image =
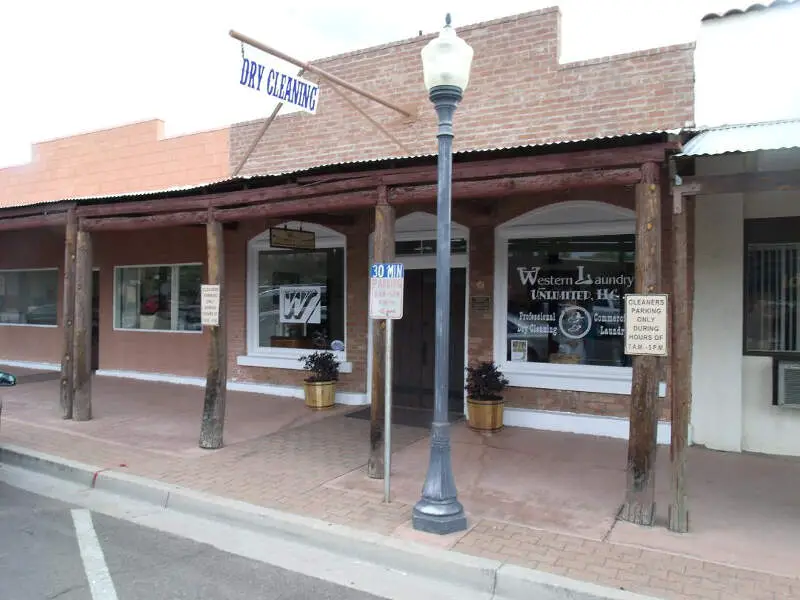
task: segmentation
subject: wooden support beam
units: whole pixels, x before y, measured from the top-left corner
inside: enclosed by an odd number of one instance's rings
[[[434,190],[437,182],[437,166],[432,164],[420,167],[405,167],[353,173],[323,175],[298,179],[298,183],[289,183],[254,189],[185,197],[130,201],[79,207],[78,212],[80,217],[168,213],[179,211],[204,211],[210,206],[216,208],[246,204],[256,204],[305,198],[310,200],[319,196],[368,190],[373,190],[379,185],[395,186],[432,184]],[[669,145],[661,143],[635,147],[504,158],[480,161],[458,162],[454,163],[453,182],[464,181],[587,169],[602,169],[638,165],[648,162],[663,162]]]
[[[74,204],[68,204],[53,202],[55,203],[26,205],[14,207],[6,207],[0,208],[0,220],[21,217],[35,217],[49,215],[60,215],[65,219],[69,210],[74,207]]]
[[[60,226],[64,226],[66,222],[66,213],[55,213],[52,214],[11,218],[5,218],[0,214],[0,231],[20,230],[47,227]]]
[[[212,218],[209,213],[207,227],[208,285],[219,285],[220,291],[219,319],[218,326],[209,326],[209,346],[206,384],[199,447],[205,449],[217,449],[223,447],[223,435],[225,415],[227,380],[227,342],[226,315],[224,263],[224,240],[222,224]]]
[[[208,216],[208,211],[196,211],[192,212],[180,212],[134,217],[81,218],[81,229],[85,231],[133,231],[143,229],[174,227],[206,223]]]
[[[73,206],[67,214],[67,222],[65,230],[65,245],[63,279],[63,297],[62,314],[63,342],[61,366],[60,391],[60,404],[63,419],[72,419],[75,388],[74,383],[75,367],[74,352],[75,348],[76,284],[76,260],[78,229],[78,221],[75,209]]]
[[[465,199],[499,198],[522,194],[531,194],[575,188],[618,186],[634,184],[641,180],[641,171],[638,167],[612,170],[593,170],[537,175],[522,177],[472,181],[452,182],[454,203]],[[436,200],[437,185],[423,185],[423,186],[391,188],[389,196],[390,203],[394,205],[413,204]]]
[[[222,222],[236,221],[267,217],[272,218],[308,214],[318,214],[372,207],[376,204],[375,192],[365,192],[343,193],[310,199],[284,201],[213,211],[214,218]]]
[[[92,366],[91,362],[92,350],[92,241],[90,232],[79,230],[76,239],[75,315],[74,326],[74,394],[73,419],[77,421],[86,421],[92,419]]]
[[[676,191],[680,192],[685,196],[691,194],[704,195],[734,193],[753,193],[779,191],[800,191],[800,169],[791,171],[773,171],[742,173],[726,175],[688,176],[682,178],[681,185],[674,187]]]
[[[686,485],[686,467],[691,404],[692,323],[690,306],[691,302],[689,263],[689,224],[687,198],[677,191],[674,198],[672,222],[673,257],[672,274],[671,328],[672,336],[670,389],[671,409],[671,438],[670,451],[671,473],[671,497],[668,526],[671,531],[684,533],[689,531],[689,515]]]
[[[370,447],[367,472],[369,477],[379,479],[384,477],[384,439],[385,389],[385,346],[386,342],[385,321],[376,319],[373,324],[371,400]],[[375,223],[373,239],[373,259],[374,263],[390,262],[394,259],[395,241],[395,219],[394,208],[388,204],[386,187],[381,185],[378,189],[378,200],[375,209]]]
[[[655,517],[655,465],[657,449],[658,396],[659,380],[659,358],[654,356],[634,356],[628,449],[627,484],[625,501],[620,511],[620,518],[641,525],[652,525]],[[659,291],[661,267],[661,195],[659,183],[659,166],[653,163],[643,164],[641,183],[636,185],[636,227],[635,284],[637,293],[646,294]]]

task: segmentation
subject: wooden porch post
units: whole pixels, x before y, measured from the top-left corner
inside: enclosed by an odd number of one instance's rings
[[[75,362],[74,361],[75,331],[76,279],[76,255],[78,228],[76,210],[74,206],[67,212],[67,221],[65,233],[65,253],[63,279],[63,291],[62,324],[64,337],[63,344],[61,366],[60,393],[60,403],[63,419],[72,419],[73,415]]]
[[[76,236],[74,330],[74,345],[73,349],[74,363],[74,399],[73,418],[77,421],[86,421],[92,418],[91,386],[92,382],[92,366],[91,362],[92,350],[92,244],[91,233],[79,229]]]
[[[633,377],[631,395],[630,424],[628,448],[627,485],[625,502],[620,511],[620,518],[641,525],[652,525],[655,513],[655,466],[657,447],[658,398],[659,378],[659,358],[654,356],[633,356]],[[642,294],[658,292],[661,269],[661,196],[659,182],[659,166],[653,162],[642,165],[642,180],[636,187],[636,245],[635,262],[636,292]]]
[[[224,245],[222,224],[215,220],[210,213],[206,226],[207,238],[208,284],[219,286],[219,317],[218,326],[209,327],[209,347],[206,388],[199,446],[205,449],[217,449],[223,447],[223,435],[226,401],[227,365],[227,330],[225,324],[225,315],[226,311],[224,273]]]
[[[671,379],[668,383],[671,388],[671,440],[670,451],[671,473],[671,500],[669,508],[669,530],[681,533],[689,532],[689,516],[686,487],[686,458],[691,400],[692,324],[690,305],[691,301],[688,252],[689,244],[688,213],[690,209],[688,198],[680,191],[675,191],[673,207],[673,257],[672,280],[672,320]]]
[[[385,321],[375,321],[373,325],[371,400],[370,449],[367,472],[369,477],[379,479],[384,477],[384,439],[385,387]],[[375,208],[375,222],[373,240],[373,262],[388,262],[394,259],[395,239],[395,220],[394,207],[389,205],[386,187],[382,185],[378,187],[378,202]]]

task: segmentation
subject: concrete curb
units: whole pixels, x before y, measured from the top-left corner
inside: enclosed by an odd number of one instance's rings
[[[11,445],[0,445],[0,463],[68,481],[182,513],[245,527],[311,546],[359,561],[375,564],[392,570],[435,579],[466,588],[499,600],[658,600],[651,597],[579,581],[521,567],[381,535],[327,522],[194,491],[132,475],[104,469]]]

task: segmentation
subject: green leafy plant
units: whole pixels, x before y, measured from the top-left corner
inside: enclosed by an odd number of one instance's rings
[[[339,370],[339,363],[332,352],[326,351],[317,351],[299,359],[303,364],[303,368],[312,374],[304,381],[311,383],[329,382],[338,380]]]
[[[482,361],[471,367],[466,367],[467,377],[465,388],[469,397],[475,400],[498,400],[502,399],[501,393],[509,383],[495,364],[489,361]]]

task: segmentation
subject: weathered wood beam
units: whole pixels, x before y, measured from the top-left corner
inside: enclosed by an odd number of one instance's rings
[[[204,449],[217,449],[222,447],[225,416],[227,381],[227,342],[224,263],[224,237],[222,225],[208,214],[207,231],[208,284],[220,286],[220,301],[218,326],[208,326],[209,340],[208,361],[203,413],[199,446]]]
[[[46,204],[36,204],[14,207],[0,208],[0,219],[34,216],[53,215],[61,215],[65,217],[69,210],[75,206],[71,204],[70,205],[59,203]]]
[[[76,267],[74,341],[74,394],[73,419],[77,421],[86,421],[92,419],[92,323],[93,319],[92,302],[92,244],[91,233],[79,229],[76,238]]]
[[[681,192],[684,196],[689,194],[704,195],[734,193],[751,193],[781,191],[800,191],[800,169],[791,171],[772,171],[745,173],[726,175],[684,176],[680,185],[674,188],[676,192]]]
[[[223,222],[236,221],[266,217],[283,217],[297,215],[324,213],[370,207],[376,205],[376,196],[374,191],[370,192],[344,193],[311,199],[295,200],[277,202],[213,211],[214,218]]]
[[[620,186],[634,184],[640,181],[642,176],[641,170],[637,168],[627,168],[610,170],[594,170],[548,174],[488,180],[452,182],[452,193],[454,202],[461,200],[481,198],[498,198],[521,194],[530,194],[576,188],[601,187],[612,185]],[[436,184],[391,188],[389,192],[389,200],[392,205],[412,204],[435,200],[437,191]]]
[[[659,358],[655,356],[634,356],[628,448],[627,483],[625,501],[620,511],[620,518],[637,524],[651,526],[655,516],[655,465],[657,449]],[[635,285],[637,293],[646,294],[657,292],[660,284],[661,264],[661,195],[659,183],[659,166],[654,163],[643,164],[641,183],[636,185],[636,230]]]
[[[66,222],[66,213],[58,213],[53,214],[12,218],[4,218],[0,217],[0,231],[20,230],[56,226],[64,226]]]
[[[371,399],[370,426],[370,449],[367,472],[369,477],[379,479],[384,477],[384,444],[385,380],[386,376],[385,367],[386,323],[382,320],[374,320],[373,325]],[[388,204],[386,186],[380,186],[377,191],[377,204],[375,208],[375,220],[373,240],[373,259],[375,263],[390,262],[394,259],[395,237],[395,219],[394,208]]]
[[[231,192],[207,194],[199,196],[130,201],[79,207],[78,212],[81,217],[146,214],[182,211],[205,210],[209,207],[220,208],[230,206],[315,197],[339,193],[373,189],[382,184],[389,186],[436,184],[437,166],[433,164],[425,167],[401,168],[367,172],[320,176],[319,180],[304,178],[295,183]],[[670,145],[661,144],[601,150],[592,150],[570,153],[516,157],[458,163],[454,164],[453,182],[498,177],[587,169],[613,168],[649,162],[663,162]]]
[[[670,375],[671,429],[670,459],[671,465],[671,501],[669,507],[668,526],[670,530],[680,533],[689,532],[689,515],[686,484],[686,468],[691,404],[692,322],[690,306],[691,302],[689,262],[689,221],[690,199],[677,192],[674,198],[672,222],[673,257],[672,274],[671,371]]]
[[[78,229],[78,221],[74,206],[68,211],[65,233],[65,243],[63,281],[63,297],[62,316],[63,340],[60,386],[60,403],[63,419],[73,419],[75,360],[74,362],[75,338],[76,294],[76,260]]]
[[[85,231],[107,231],[111,230],[118,231],[173,227],[206,223],[208,216],[207,211],[197,211],[193,212],[182,212],[134,217],[112,217],[87,219],[81,218],[81,229]]]
[[[663,163],[668,151],[675,148],[674,144],[666,143],[647,144],[647,145],[597,150],[592,150],[468,161],[456,161],[453,166],[453,180],[474,179],[515,175],[525,175],[583,169],[604,168],[613,168],[627,166],[637,166],[647,162]],[[343,180],[378,177],[387,185],[414,183],[436,182],[437,168],[435,164],[425,166],[392,168],[358,173],[339,173],[300,177],[296,180],[298,185],[319,184]]]

